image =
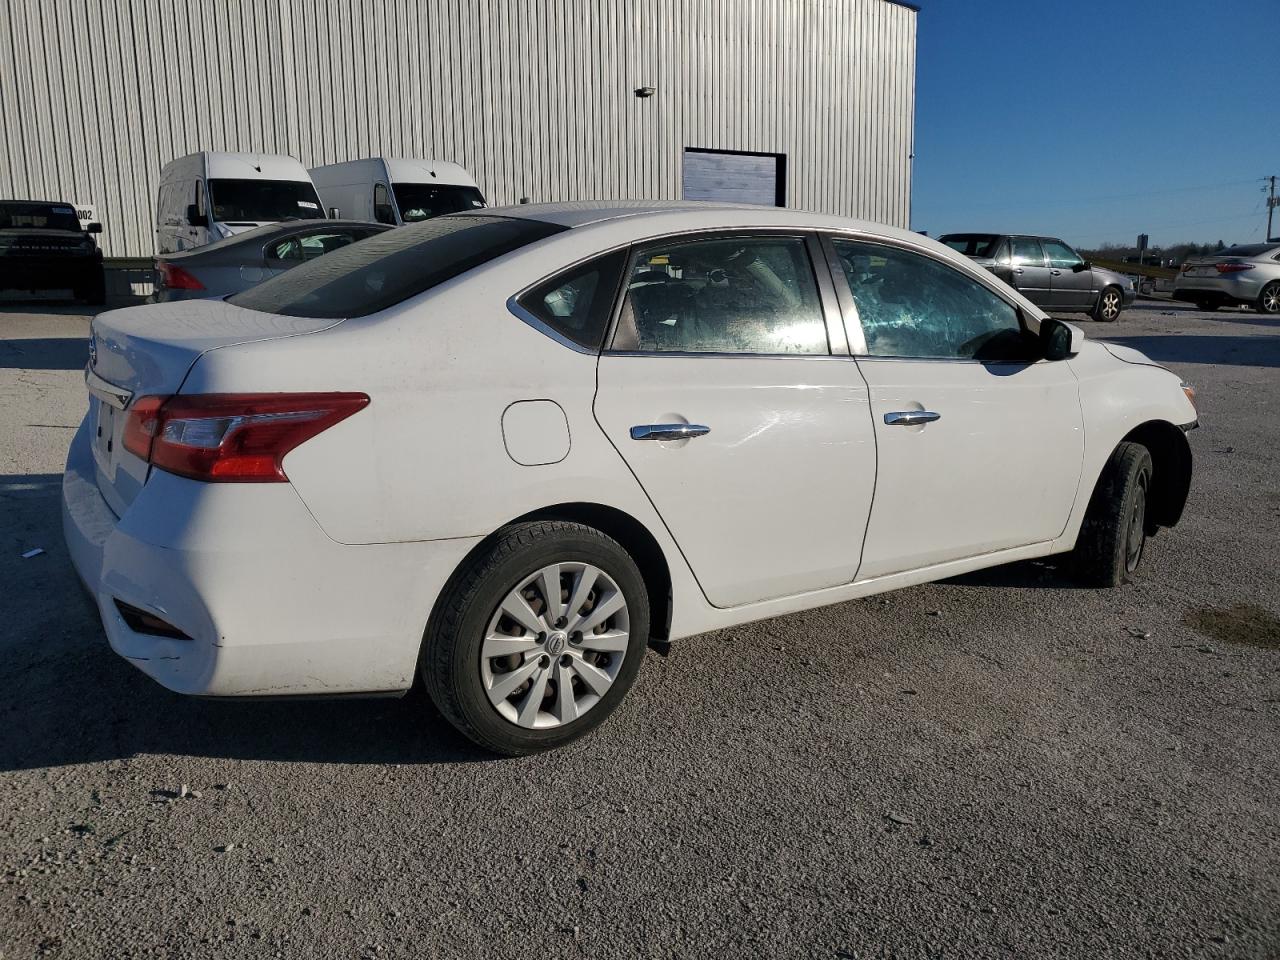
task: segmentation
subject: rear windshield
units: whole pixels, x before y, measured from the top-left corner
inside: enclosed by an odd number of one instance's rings
[[[566,229],[560,226],[537,221],[478,214],[448,216],[388,231],[306,263],[228,299],[232,304],[256,311],[308,318],[343,318],[364,316],[381,311],[507,253]]]
[[[25,202],[0,202],[0,229],[20,228],[81,231],[80,223],[73,208],[69,205]]]
[[[474,187],[425,183],[394,183],[393,189],[402,220],[406,223],[413,223],[451,213],[456,213],[485,207],[485,203],[480,191]]]
[[[325,217],[313,185],[307,181],[287,181],[228,179],[209,179],[209,183],[214,219],[220,222],[273,222],[291,219],[308,219]]]
[[[999,236],[993,235],[956,234],[944,236],[940,239],[942,243],[963,254],[970,257],[989,258],[994,257],[1000,238]]]
[[[1227,248],[1215,256],[1239,257],[1248,258],[1260,256],[1272,250],[1280,250],[1275,243],[1261,244],[1236,245]]]

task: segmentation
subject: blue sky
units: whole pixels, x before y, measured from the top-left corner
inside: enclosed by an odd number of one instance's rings
[[[1058,0],[922,0],[919,5],[913,228],[937,235],[966,229],[1053,234],[1081,246],[1133,242],[1139,231],[1149,233],[1153,245],[1186,240],[1240,242],[1263,239],[1266,212],[1261,177],[1280,173],[1280,45],[1280,0]]]

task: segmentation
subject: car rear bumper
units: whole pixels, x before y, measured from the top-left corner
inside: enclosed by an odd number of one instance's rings
[[[1254,271],[1245,271],[1235,274],[1228,274],[1218,277],[1189,277],[1181,274],[1176,281],[1172,296],[1175,300],[1191,302],[1240,303],[1252,303],[1258,298],[1266,278],[1262,276],[1249,276]]]
[[[182,693],[209,696],[265,696],[373,694],[406,690],[413,682],[421,637],[436,596],[476,539],[355,546],[340,544],[325,536],[289,484],[204,484],[157,471],[121,517],[115,517],[97,488],[87,422],[72,439],[63,482],[63,527],[72,561],[98,607],[110,647],[166,688]],[[181,639],[133,628],[124,617],[130,607],[173,625]]]

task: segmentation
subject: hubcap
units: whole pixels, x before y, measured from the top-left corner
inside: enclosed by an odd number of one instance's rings
[[[625,598],[615,581],[605,571],[586,563],[557,563],[545,567],[528,576],[512,589],[490,618],[481,650],[480,665],[481,680],[491,703],[506,720],[525,728],[557,727],[577,719],[599,702],[617,678],[629,644],[629,619]]]
[[[1119,314],[1119,297],[1115,293],[1111,292],[1104,295],[1103,302],[1103,315],[1108,319],[1112,319]]]
[[[1133,505],[1127,531],[1126,546],[1126,571],[1130,573],[1135,571],[1141,558],[1145,541],[1145,515],[1146,493],[1145,485],[1140,484],[1135,492]]]

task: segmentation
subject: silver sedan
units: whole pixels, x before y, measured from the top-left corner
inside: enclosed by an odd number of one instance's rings
[[[269,224],[192,250],[157,256],[155,302],[225,297],[248,289],[291,268],[392,228],[378,223],[349,220],[307,220]]]
[[[1232,246],[1212,256],[1188,259],[1183,265],[1175,283],[1174,299],[1195,303],[1201,310],[1215,310],[1225,305],[1250,305],[1260,313],[1280,317],[1280,239],[1265,243]]]

